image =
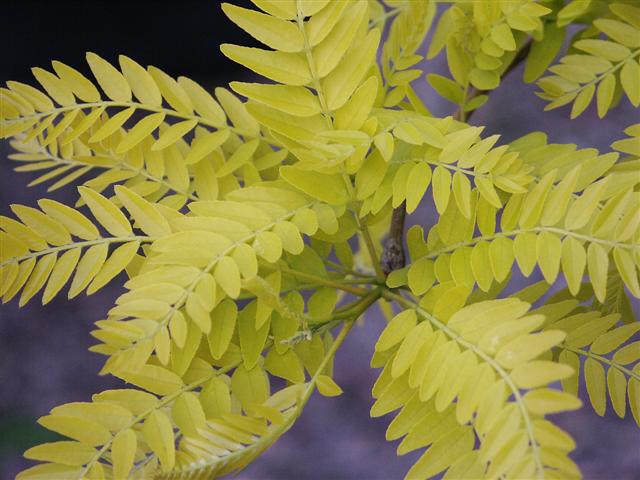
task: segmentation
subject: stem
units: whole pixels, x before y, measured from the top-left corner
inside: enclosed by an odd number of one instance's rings
[[[297,17],[296,19],[298,27],[303,37],[304,43],[304,52],[312,79],[313,87],[317,94],[322,110],[322,114],[329,129],[333,128],[331,116],[328,107],[316,68],[315,61],[312,54],[312,49],[307,36],[304,23],[304,14],[303,14],[301,2],[297,1]]]
[[[76,160],[59,157],[52,155],[45,147],[40,147],[38,152],[46,156],[57,163],[73,166],[79,166],[109,170],[112,169],[119,169],[134,172],[155,183],[158,183],[179,194],[185,196],[191,200],[196,201],[200,200],[196,195],[182,190],[176,187],[169,182],[161,178],[156,177],[151,174],[144,168],[137,169],[129,165],[123,161],[123,158],[117,158],[113,156],[105,155],[100,155],[119,161],[119,163],[115,165],[94,165]]]
[[[375,28],[378,24],[382,23],[386,23],[387,19],[399,14],[401,11],[402,13],[402,8],[397,7],[392,9],[388,11],[377,19],[376,20],[369,23],[369,29]]]
[[[89,102],[81,103],[60,107],[44,112],[40,112],[30,115],[1,121],[0,124],[11,125],[15,123],[33,120],[38,120],[45,117],[79,109],[105,107],[105,108],[116,107],[128,108],[132,107],[137,110],[142,110],[157,113],[163,113],[168,116],[185,120],[196,120],[200,124],[211,128],[220,129],[228,129],[239,135],[251,137],[251,135],[246,130],[227,125],[221,125],[217,122],[213,122],[197,115],[185,114],[167,108],[150,106],[135,102],[98,101],[100,102]],[[271,145],[280,147],[281,145],[276,141],[260,135],[255,138],[260,138]]]
[[[134,426],[143,420],[154,411],[159,409],[173,401],[180,395],[185,392],[194,390],[216,376],[224,374],[240,365],[241,361],[232,364],[215,371],[201,379],[197,380],[166,396],[151,408],[134,417],[129,424],[124,427],[117,432],[98,450],[94,456],[83,468],[78,477],[80,479],[86,478],[88,472],[95,463],[100,460],[105,453],[111,448],[112,442],[117,434]]]
[[[132,342],[129,346],[122,348],[118,353],[120,354],[132,348],[138,343],[142,341],[154,338],[158,331],[167,325],[173,314],[185,304],[188,298],[195,290],[201,279],[211,271],[217,264],[220,258],[230,254],[238,245],[247,243],[260,233],[271,229],[278,222],[289,219],[294,216],[296,212],[304,208],[308,208],[313,205],[310,203],[302,206],[279,217],[274,219],[271,224],[266,225],[244,237],[239,239],[213,258],[210,263],[200,270],[198,275],[184,290],[183,294],[171,307],[168,313],[158,321],[157,327],[149,334]]]
[[[531,418],[524,405],[522,394],[511,378],[507,371],[498,364],[495,359],[486,353],[476,345],[466,340],[460,335],[426,311],[417,304],[407,299],[400,295],[384,289],[381,294],[385,298],[396,302],[404,307],[413,309],[421,316],[463,347],[473,352],[484,361],[489,364],[504,381],[507,386],[509,387],[522,416],[531,447],[532,455],[536,465],[537,478],[542,478],[545,476],[538,444],[535,439]]]
[[[367,309],[381,297],[381,286],[375,289],[370,291],[367,295],[337,311],[331,315],[324,319],[314,319],[314,325],[333,323],[336,321],[351,318],[357,319],[361,315],[366,312]]]
[[[18,257],[12,257],[0,263],[0,267],[13,263],[19,263],[23,261],[54,253],[79,248],[83,248],[105,243],[109,244],[114,243],[119,243],[135,241],[146,242],[150,242],[154,241],[154,237],[142,236],[131,236],[129,237],[121,237],[99,238],[95,240],[72,243],[49,248],[31,253]]]
[[[365,278],[371,280],[378,280],[373,277],[364,273],[351,269],[347,268],[340,264],[327,259],[323,259],[323,263],[324,263],[328,266],[340,271],[342,273],[346,275],[352,275],[358,277]]]
[[[377,256],[374,243],[372,237],[368,228],[366,225],[361,225],[361,232],[363,236],[365,243],[367,249],[373,265],[376,275],[378,279],[382,280],[386,277],[381,268],[380,261]]]
[[[576,233],[572,231],[555,227],[533,227],[528,229],[519,229],[499,232],[489,235],[484,235],[475,237],[468,241],[456,243],[433,251],[426,255],[427,258],[433,259],[445,253],[449,253],[461,247],[468,246],[472,246],[482,241],[491,241],[501,237],[509,237],[528,232],[534,233],[549,232],[558,234],[558,235],[571,237],[591,243],[597,243],[612,248],[618,248],[632,250],[640,250],[640,244],[626,243],[611,241],[589,236],[590,235]]]
[[[616,362],[605,357],[580,348],[572,347],[565,343],[561,343],[559,347],[577,354],[596,360],[620,371],[630,377],[640,381],[640,374],[633,371],[623,366]]]
[[[360,297],[366,296],[369,290],[362,288],[356,287],[340,282],[317,276],[312,274],[283,267],[279,270],[285,274],[298,278],[314,282],[314,283],[339,289]],[[362,283],[369,283],[363,281]]]

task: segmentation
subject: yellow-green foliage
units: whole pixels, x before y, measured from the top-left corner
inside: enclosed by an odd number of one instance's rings
[[[56,406],[39,424],[70,439],[29,448],[25,457],[42,462],[18,475],[20,479],[210,478],[242,469],[291,427],[315,389],[327,397],[343,392],[333,379],[333,357],[357,318],[378,303],[388,319],[370,364],[383,370],[373,389],[375,418],[400,409],[387,430],[387,440],[401,439],[397,454],[427,448],[406,478],[427,478],[445,471],[445,478],[578,478],[581,472],[569,457],[576,443],[546,416],[581,407],[576,392],[582,376],[595,412],[604,415],[608,397],[618,417],[629,411],[640,425],[640,347],[629,295],[640,299],[640,124],[628,127],[610,152],[548,143],[545,133],[533,132],[507,145],[465,121],[516,64],[525,59],[524,81],[537,81],[551,109],[572,102],[571,117],[579,115],[595,96],[600,117],[625,97],[636,107],[640,102],[640,10],[626,2],[544,0],[454,1],[440,8],[430,0],[253,0],[257,10],[222,4],[225,16],[267,47],[263,49],[223,44],[222,53],[271,81],[262,83],[233,82],[213,95],[186,77],[172,78],[155,67],[144,67],[121,55],[116,66],[90,52],[86,58],[95,80],[58,61],[51,70],[32,69],[41,89],[10,80],[0,91],[1,137],[10,138],[18,171],[38,173],[29,185],[48,184],[48,191],[79,183],[76,207],[43,198],[36,207],[12,205],[15,218],[0,217],[2,299],[26,303],[41,291],[46,304],[68,284],[68,297],[95,292],[125,270],[125,289],[92,333],[98,343],[90,349],[106,357],[102,371],[128,382],[128,388],[99,392],[89,401]],[[435,225],[414,225],[407,231],[408,263],[385,276],[379,260],[388,228],[401,246],[399,218],[427,203],[438,213]],[[437,119],[411,84],[424,81],[422,45],[434,23],[427,60],[445,49],[450,73],[425,77],[436,92],[458,106],[456,115]],[[526,278],[538,267],[545,280],[513,294],[504,295],[516,266]],[[582,25],[560,62],[552,66],[571,23]]]

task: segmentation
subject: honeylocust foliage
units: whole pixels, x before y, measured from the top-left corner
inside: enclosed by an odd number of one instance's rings
[[[508,144],[466,121],[517,64],[524,61],[524,82],[536,82],[548,109],[570,104],[573,119],[594,101],[600,118],[620,102],[640,104],[640,9],[630,2],[577,0],[454,1],[441,5],[429,0],[253,0],[255,9],[222,3],[227,18],[258,41],[261,47],[222,44],[221,51],[262,78],[208,91],[186,77],[173,77],[121,55],[115,63],[89,52],[87,75],[59,61],[33,71],[37,86],[10,81],[0,91],[0,130],[16,152],[8,157],[50,192],[75,184],[79,193],[74,207],[44,197],[33,206],[11,205],[13,215],[0,217],[2,300],[24,304],[38,295],[45,304],[57,295],[92,294],[115,278],[124,279],[124,291],[91,333],[97,342],[90,349],[106,358],[101,372],[123,379],[125,386],[55,408],[38,423],[68,439],[32,447],[24,456],[40,463],[19,474],[20,479],[214,478],[244,468],[291,427],[314,391],[329,397],[343,393],[334,379],[334,356],[357,318],[378,304],[388,321],[376,344],[371,366],[382,370],[373,388],[372,417],[394,413],[385,437],[398,443],[398,454],[423,451],[406,478],[421,479],[444,473],[444,478],[579,478],[579,468],[569,457],[576,444],[548,415],[581,407],[576,391],[583,382],[594,410],[602,416],[608,407],[640,424],[640,328],[629,299],[640,298],[640,124],[628,126],[607,152],[550,142],[543,132],[533,132]],[[414,88],[424,82],[456,107],[455,115],[437,119]],[[403,239],[403,217],[425,204],[437,211],[435,225],[411,225]],[[504,294],[514,271],[528,277],[538,268],[543,280],[513,294]],[[446,55],[448,72],[424,74],[429,59]]]

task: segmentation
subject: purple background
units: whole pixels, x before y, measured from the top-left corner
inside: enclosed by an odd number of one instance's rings
[[[22,2],[8,2],[4,9],[3,34],[13,40],[10,49],[5,41],[0,48],[0,80],[16,79],[31,82],[27,70],[34,65],[46,67],[49,59],[59,59],[87,73],[82,51],[92,50],[115,62],[117,53],[125,53],[143,64],[154,64],[173,75],[187,75],[209,87],[223,85],[231,79],[249,79],[249,75],[218,54],[217,44],[225,42],[251,43],[248,38],[228,23],[216,6],[201,1],[165,2]],[[0,310],[0,478],[10,478],[30,464],[20,457],[23,449],[54,438],[34,422],[59,403],[88,400],[91,394],[120,384],[113,378],[96,376],[103,358],[86,350],[93,341],[89,334],[95,320],[102,319],[120,290],[118,281],[94,295],[67,301],[60,297],[44,308],[36,299],[20,310],[15,299]],[[237,477],[244,480],[304,478],[322,480],[367,478],[378,480],[401,478],[419,456],[419,452],[396,458],[395,445],[383,439],[390,418],[370,419],[368,414],[371,403],[370,390],[378,372],[368,368],[374,343],[385,322],[375,309],[364,325],[355,327],[336,358],[336,379],[346,392],[340,397],[331,399],[314,396],[299,422],[275,446]],[[471,124],[486,126],[485,134],[501,133],[505,142],[536,129],[547,131],[551,142],[576,144],[606,150],[627,125],[638,121],[637,112],[625,101],[600,122],[592,105],[578,120],[569,121],[567,108],[543,113],[544,103],[533,94],[535,87],[522,84],[520,68],[505,80],[486,105],[473,116]],[[577,440],[579,446],[572,456],[588,479],[633,479],[640,473],[640,432],[629,413],[624,420],[616,418],[609,404],[608,413],[601,419],[589,407],[553,418]],[[13,173],[6,157],[10,150],[7,142],[1,142],[0,157],[3,164],[0,177],[0,212],[7,215],[10,203],[34,205],[38,198],[47,197],[46,187],[25,188],[32,176]],[[421,78],[414,83],[435,115],[449,115],[453,106],[434,95]],[[411,217],[408,224],[433,225],[433,212],[429,204]],[[70,203],[76,198],[73,188],[54,193],[54,198]],[[426,72],[443,72],[441,60],[423,66]],[[519,286],[525,285],[522,278],[513,281]],[[633,308],[640,311],[640,303],[636,300]]]

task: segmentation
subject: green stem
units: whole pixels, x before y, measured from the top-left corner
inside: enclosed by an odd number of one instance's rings
[[[334,312],[325,318],[313,319],[313,325],[333,323],[333,322],[350,318],[356,319],[361,315],[366,312],[367,309],[380,298],[382,289],[379,287],[373,290],[370,290],[368,294],[360,299]]]
[[[304,18],[301,2],[297,0],[297,17],[296,19],[298,27],[303,37],[304,43],[304,51],[312,80],[313,87],[317,94],[322,110],[322,114],[329,129],[333,128],[331,116],[317,71],[314,58],[313,59],[312,49],[305,29]]]
[[[587,235],[574,232],[570,230],[554,227],[534,227],[526,229],[517,229],[509,231],[498,232],[490,235],[483,235],[475,237],[468,241],[456,243],[433,251],[425,256],[431,259],[436,258],[443,254],[451,252],[465,246],[472,246],[482,241],[491,241],[501,237],[508,237],[515,236],[522,233],[534,233],[548,232],[555,233],[559,235],[571,237],[592,243],[597,243],[612,248],[619,248],[633,250],[640,250],[640,244],[626,243],[605,240]]]
[[[610,74],[613,74],[623,67],[627,62],[632,61],[636,57],[640,56],[640,48],[635,51],[631,52],[629,56],[624,59],[620,61],[613,67],[595,76],[593,80],[581,85],[577,88],[571,91],[566,92],[562,95],[565,95],[571,93],[576,93],[576,94],[580,92],[590,85],[597,84],[602,81],[603,78]]]
[[[361,225],[360,227],[363,238],[370,257],[373,264],[376,275],[379,280],[384,280],[385,276],[382,271],[380,263],[370,231],[366,225]]]
[[[60,107],[44,112],[40,112],[30,115],[0,121],[0,125],[10,125],[21,122],[32,120],[37,120],[52,115],[56,115],[70,111],[79,109],[104,107],[107,108],[113,107],[130,108],[156,113],[163,113],[168,116],[184,120],[196,120],[199,124],[216,129],[222,129],[226,128],[239,135],[249,137],[253,136],[247,130],[227,125],[220,125],[219,123],[211,121],[197,115],[181,113],[167,108],[152,106],[134,102],[100,101],[98,102],[89,102],[81,103]],[[259,138],[272,145],[280,147],[281,145],[276,141],[260,135]]]
[[[382,296],[387,299],[398,303],[406,308],[414,309],[418,314],[428,321],[434,326],[466,349],[473,351],[476,355],[492,367],[510,389],[515,402],[519,409],[524,422],[526,432],[529,438],[533,456],[536,466],[537,478],[544,478],[544,471],[538,444],[535,439],[531,417],[526,409],[522,395],[520,391],[511,378],[507,371],[500,366],[497,361],[474,344],[468,341],[414,302],[407,299],[400,295],[385,289],[382,292]]]
[[[46,156],[57,163],[66,165],[88,167],[108,170],[112,169],[116,169],[128,171],[136,173],[153,182],[164,186],[169,189],[194,201],[200,200],[196,195],[182,190],[165,180],[161,178],[156,177],[151,174],[144,168],[137,169],[129,165],[123,161],[123,158],[117,158],[107,155],[101,155],[112,159],[118,162],[116,165],[94,165],[76,160],[63,158],[52,155],[46,148],[40,147],[38,152]]]
[[[155,240],[155,237],[141,236],[130,236],[128,237],[119,237],[99,238],[94,240],[72,243],[45,249],[31,253],[18,257],[12,257],[0,263],[0,267],[13,263],[19,263],[23,261],[54,253],[79,248],[83,248],[101,244],[121,243],[134,241],[147,242],[151,242]]]
[[[110,440],[99,449],[94,456],[84,467],[77,478],[84,479],[93,465],[102,458],[111,447],[113,440],[118,433],[133,427],[142,421],[153,412],[167,405],[173,401],[184,392],[192,391],[206,383],[213,378],[219,375],[224,374],[238,366],[242,362],[238,362],[224,367],[218,370],[214,371],[210,374],[181,388],[173,393],[166,396],[152,407],[146,410],[135,417],[131,421],[112,436]]]
[[[138,339],[129,346],[120,350],[121,353],[132,348],[139,342],[146,340],[153,339],[160,329],[164,328],[177,310],[179,310],[186,302],[188,298],[195,290],[201,279],[211,271],[213,270],[220,258],[230,254],[238,245],[246,243],[253,239],[257,235],[262,232],[270,230],[276,224],[281,221],[287,220],[294,216],[300,209],[310,208],[313,204],[306,204],[296,209],[285,214],[275,219],[269,224],[236,241],[213,258],[208,265],[201,269],[197,277],[184,290],[183,294],[171,307],[169,311],[163,318],[158,321],[158,325],[150,334]]]
[[[565,343],[561,343],[559,347],[585,357],[591,358],[607,365],[620,371],[630,377],[640,381],[640,374],[633,371],[625,367],[620,364],[601,355],[579,348],[571,346]]]
[[[341,290],[345,291],[357,296],[363,296],[367,294],[369,290],[352,286],[348,284],[317,276],[312,274],[291,269],[283,266],[280,270],[283,273],[297,278],[311,281],[321,285],[332,287]],[[360,282],[364,284],[369,282]]]

